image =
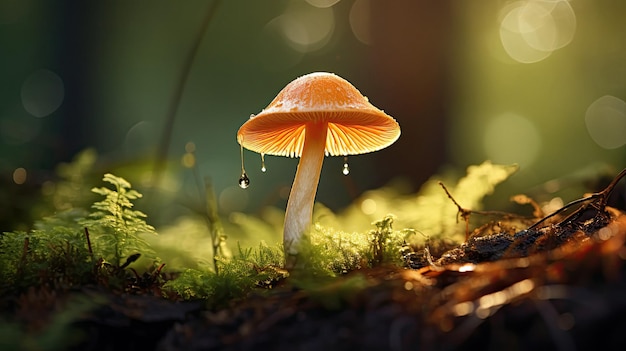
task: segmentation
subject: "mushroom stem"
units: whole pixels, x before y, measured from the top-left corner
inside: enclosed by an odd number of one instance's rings
[[[285,267],[290,269],[295,267],[299,247],[307,230],[311,224],[314,201],[320,176],[323,161],[325,154],[325,150],[327,131],[327,123],[321,123],[310,123],[306,125],[304,143],[302,152],[290,193],[285,215],[284,230],[284,249],[286,262]]]

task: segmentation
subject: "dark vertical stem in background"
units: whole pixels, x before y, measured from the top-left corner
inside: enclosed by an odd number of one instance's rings
[[[446,137],[446,126],[448,118],[446,108],[449,86],[448,71],[450,33],[453,26],[451,6],[449,1],[399,0],[391,2],[371,1],[371,18],[373,86],[368,94],[376,96],[376,103],[397,119],[402,129],[402,134],[398,141],[386,151],[374,155],[380,166],[379,182],[384,183],[400,175],[407,177],[414,186],[419,186],[447,162]]]
[[[59,25],[52,27],[58,31],[57,35],[49,36],[58,40],[58,51],[53,53],[58,66],[58,73],[63,80],[64,88],[64,101],[56,115],[63,117],[62,124],[50,119],[54,128],[58,130],[58,139],[53,141],[58,154],[52,159],[55,163],[59,160],[69,160],[84,148],[89,142],[89,124],[90,116],[88,107],[92,105],[91,86],[92,73],[90,71],[93,61],[93,41],[95,9],[95,2],[85,1],[66,1],[52,5],[54,11],[62,11],[61,15],[49,17],[59,19]]]
[[[161,175],[164,170],[170,145],[177,113],[185,86],[188,79],[191,68],[208,27],[217,10],[219,4],[219,0],[215,0],[208,7],[206,15],[201,24],[201,26],[184,62],[178,82],[175,88],[169,108],[167,113],[166,118],[157,152],[155,164],[153,172],[153,186],[157,187],[160,181]]]

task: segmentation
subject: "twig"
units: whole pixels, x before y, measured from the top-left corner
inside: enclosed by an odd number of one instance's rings
[[[528,230],[536,228],[540,224],[571,207],[578,204],[587,202],[599,198],[600,200],[598,203],[598,210],[603,211],[607,204],[608,199],[611,193],[614,189],[620,180],[626,176],[626,169],[624,169],[616,176],[606,188],[599,192],[594,193],[589,196],[572,201],[562,207],[554,212],[546,216],[529,227]],[[584,206],[579,209],[570,216],[570,217],[587,208]],[[565,222],[566,220],[562,221]]]
[[[517,194],[519,195],[512,196],[510,200],[518,204],[523,205],[531,205],[533,209],[533,213],[532,214],[534,218],[541,218],[545,216],[545,215],[539,204],[533,199],[526,195],[522,194]]]
[[[221,239],[223,235],[223,231],[217,210],[217,205],[216,196],[209,177],[205,177],[204,182],[204,187],[200,177],[196,161],[191,168],[193,176],[200,198],[201,205],[204,210],[202,214],[204,218],[211,237],[212,246],[213,264],[214,270],[217,274],[219,269],[217,261],[218,253],[222,244]],[[191,151],[195,160],[195,152]]]
[[[439,181],[438,183],[443,189],[447,195],[450,200],[457,206],[458,210],[457,219],[457,223],[459,214],[462,217],[466,224],[466,240],[468,239],[469,235],[469,218],[473,210],[462,208],[452,196],[446,187],[443,183],[444,182]]]
[[[20,265],[17,272],[16,273],[17,276],[20,276],[22,273],[26,264],[29,247],[29,237],[24,238],[23,250],[22,255],[20,261]]]
[[[503,218],[516,218],[527,219],[527,217],[520,215],[515,214],[501,211],[491,211],[473,210],[464,208],[460,206],[450,193],[446,187],[442,182],[437,182],[443,189],[446,193],[449,199],[457,206],[458,210],[458,215],[459,216],[462,217],[466,224],[466,241],[469,237],[469,223],[470,215],[473,214],[488,216],[500,216]],[[458,216],[457,218],[458,223]]]
[[[93,261],[94,257],[93,252],[92,250],[92,247],[90,239],[90,235],[87,227],[84,227],[84,230],[87,243],[88,249],[88,251]]]

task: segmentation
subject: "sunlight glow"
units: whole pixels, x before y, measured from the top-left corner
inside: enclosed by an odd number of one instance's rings
[[[513,59],[522,63],[532,63],[540,61],[550,56],[552,52],[565,46],[572,41],[576,30],[576,16],[571,6],[567,0],[527,0],[510,3],[501,9],[500,32],[500,40],[507,54]]]
[[[610,95],[605,95],[596,100],[588,107],[585,117],[585,121],[588,133],[595,143],[605,149],[616,149],[626,144],[626,101]]]

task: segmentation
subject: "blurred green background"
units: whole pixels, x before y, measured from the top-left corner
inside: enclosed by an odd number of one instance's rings
[[[314,71],[331,71],[349,80],[378,107],[397,119],[403,134],[395,145],[374,154],[350,157],[350,176],[342,176],[342,158],[326,158],[316,200],[338,211],[364,192],[400,179],[413,192],[432,175],[450,169],[463,173],[465,167],[488,159],[496,163],[518,163],[521,170],[498,191],[506,198],[516,192],[551,192],[567,186],[569,181],[554,183],[553,179],[569,179],[574,184],[604,173],[614,174],[626,164],[626,2],[619,0],[570,1],[560,0],[493,1],[453,0],[437,1],[313,0],[273,1],[231,0],[219,2],[204,33],[201,26],[216,3],[209,1],[76,1],[0,0],[0,154],[2,230],[7,230],[30,210],[27,199],[39,193],[41,185],[53,178],[56,164],[70,161],[81,149],[96,149],[100,174],[111,171],[127,177],[137,186],[149,186],[159,147],[167,146],[167,164],[159,185],[165,193],[174,194],[150,221],[165,222],[183,207],[175,198],[181,194],[193,198],[199,196],[190,166],[212,181],[221,213],[254,212],[270,205],[283,208],[298,160],[267,156],[267,173],[260,172],[260,156],[245,151],[246,168],[252,184],[247,190],[239,189],[240,151],[235,136],[239,126],[266,106],[284,85],[299,76]],[[171,130],[164,133],[167,118],[196,37],[203,35],[189,72]],[[196,156],[185,165],[182,157],[191,150]],[[171,140],[167,144],[162,137],[170,132]]]

